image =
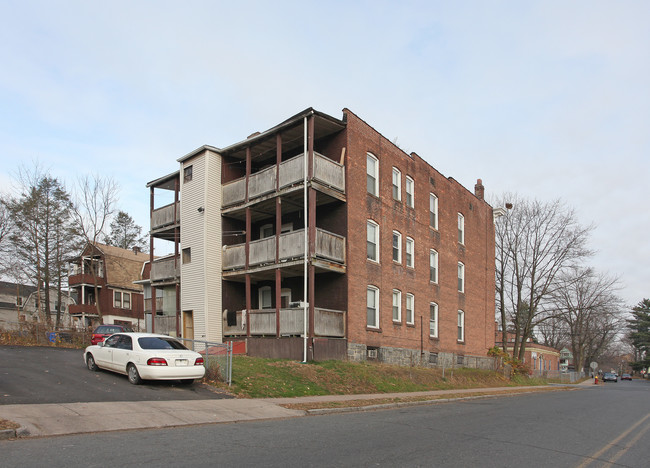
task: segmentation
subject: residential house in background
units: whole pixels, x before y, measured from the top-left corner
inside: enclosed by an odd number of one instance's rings
[[[99,324],[127,324],[136,330],[145,329],[143,301],[143,286],[135,282],[141,280],[143,265],[149,256],[136,250],[129,250],[98,243],[93,244],[89,243],[84,249],[80,256],[74,259],[70,266],[68,282],[77,299],[77,304],[71,305],[69,310],[73,326],[78,329],[93,328]]]
[[[536,343],[531,339],[527,340],[524,358],[524,362],[530,369],[532,374],[536,376],[552,376],[564,371],[561,362],[561,358],[566,348],[561,351],[549,346]],[[506,352],[512,356],[514,348],[515,335],[512,333],[507,333],[507,342]],[[495,344],[503,349],[502,332],[495,326],[496,337]]]
[[[40,291],[40,314],[38,310],[37,291],[36,286],[18,284],[10,282],[0,281],[0,328],[11,329],[17,328],[20,323],[39,323],[46,322],[45,311],[45,291]],[[68,312],[70,304],[75,304],[74,300],[66,290],[62,292],[60,305],[58,299],[58,292],[56,288],[50,288],[50,307],[52,323],[56,323],[56,315],[60,306],[60,320],[61,327],[70,327],[71,319]]]
[[[445,177],[415,153],[406,153],[346,108],[341,120],[309,108],[272,128],[224,148],[203,146],[179,159],[180,170],[150,182],[151,224],[151,296],[164,298],[161,312],[157,300],[152,303],[153,330],[213,341],[244,341],[250,355],[299,359],[369,359],[404,364],[489,366],[486,353],[494,344],[494,221],[492,207],[484,200],[484,188],[480,178],[471,193],[452,178]],[[154,241],[168,244],[169,257],[153,259]]]

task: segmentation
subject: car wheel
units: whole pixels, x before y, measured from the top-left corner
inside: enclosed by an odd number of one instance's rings
[[[196,379],[181,379],[180,382],[183,385],[191,385],[194,381]]]
[[[137,385],[143,382],[142,381],[142,380],[135,365],[133,364],[129,364],[127,368],[127,371],[128,379],[131,384]]]
[[[88,354],[86,360],[87,368],[91,371],[95,372],[99,370],[99,369],[94,360],[94,358],[92,354]]]

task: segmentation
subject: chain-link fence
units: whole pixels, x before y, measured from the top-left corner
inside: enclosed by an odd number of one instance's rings
[[[176,338],[182,342],[190,349],[203,355],[204,359],[204,365],[206,369],[206,373],[205,377],[208,381],[213,380],[219,380],[225,382],[230,386],[232,382],[232,343],[221,343],[202,340],[196,340],[181,338]]]

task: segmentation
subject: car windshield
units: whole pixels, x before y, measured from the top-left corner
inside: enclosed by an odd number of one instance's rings
[[[108,334],[112,334],[121,332],[123,331],[121,327],[117,327],[106,326],[102,327],[98,327],[96,331],[96,333]]]
[[[142,337],[138,339],[139,346],[143,349],[152,350],[152,349],[159,350],[166,350],[173,349],[186,350],[187,348],[182,344],[178,341],[172,338],[160,337]]]

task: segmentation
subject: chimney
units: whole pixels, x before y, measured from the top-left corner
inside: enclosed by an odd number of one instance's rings
[[[475,185],[475,196],[481,200],[484,200],[484,192],[485,190],[481,179],[477,179],[477,183]]]
[[[133,251],[136,255],[140,253],[141,252],[141,248],[137,246],[134,246],[132,249]]]

